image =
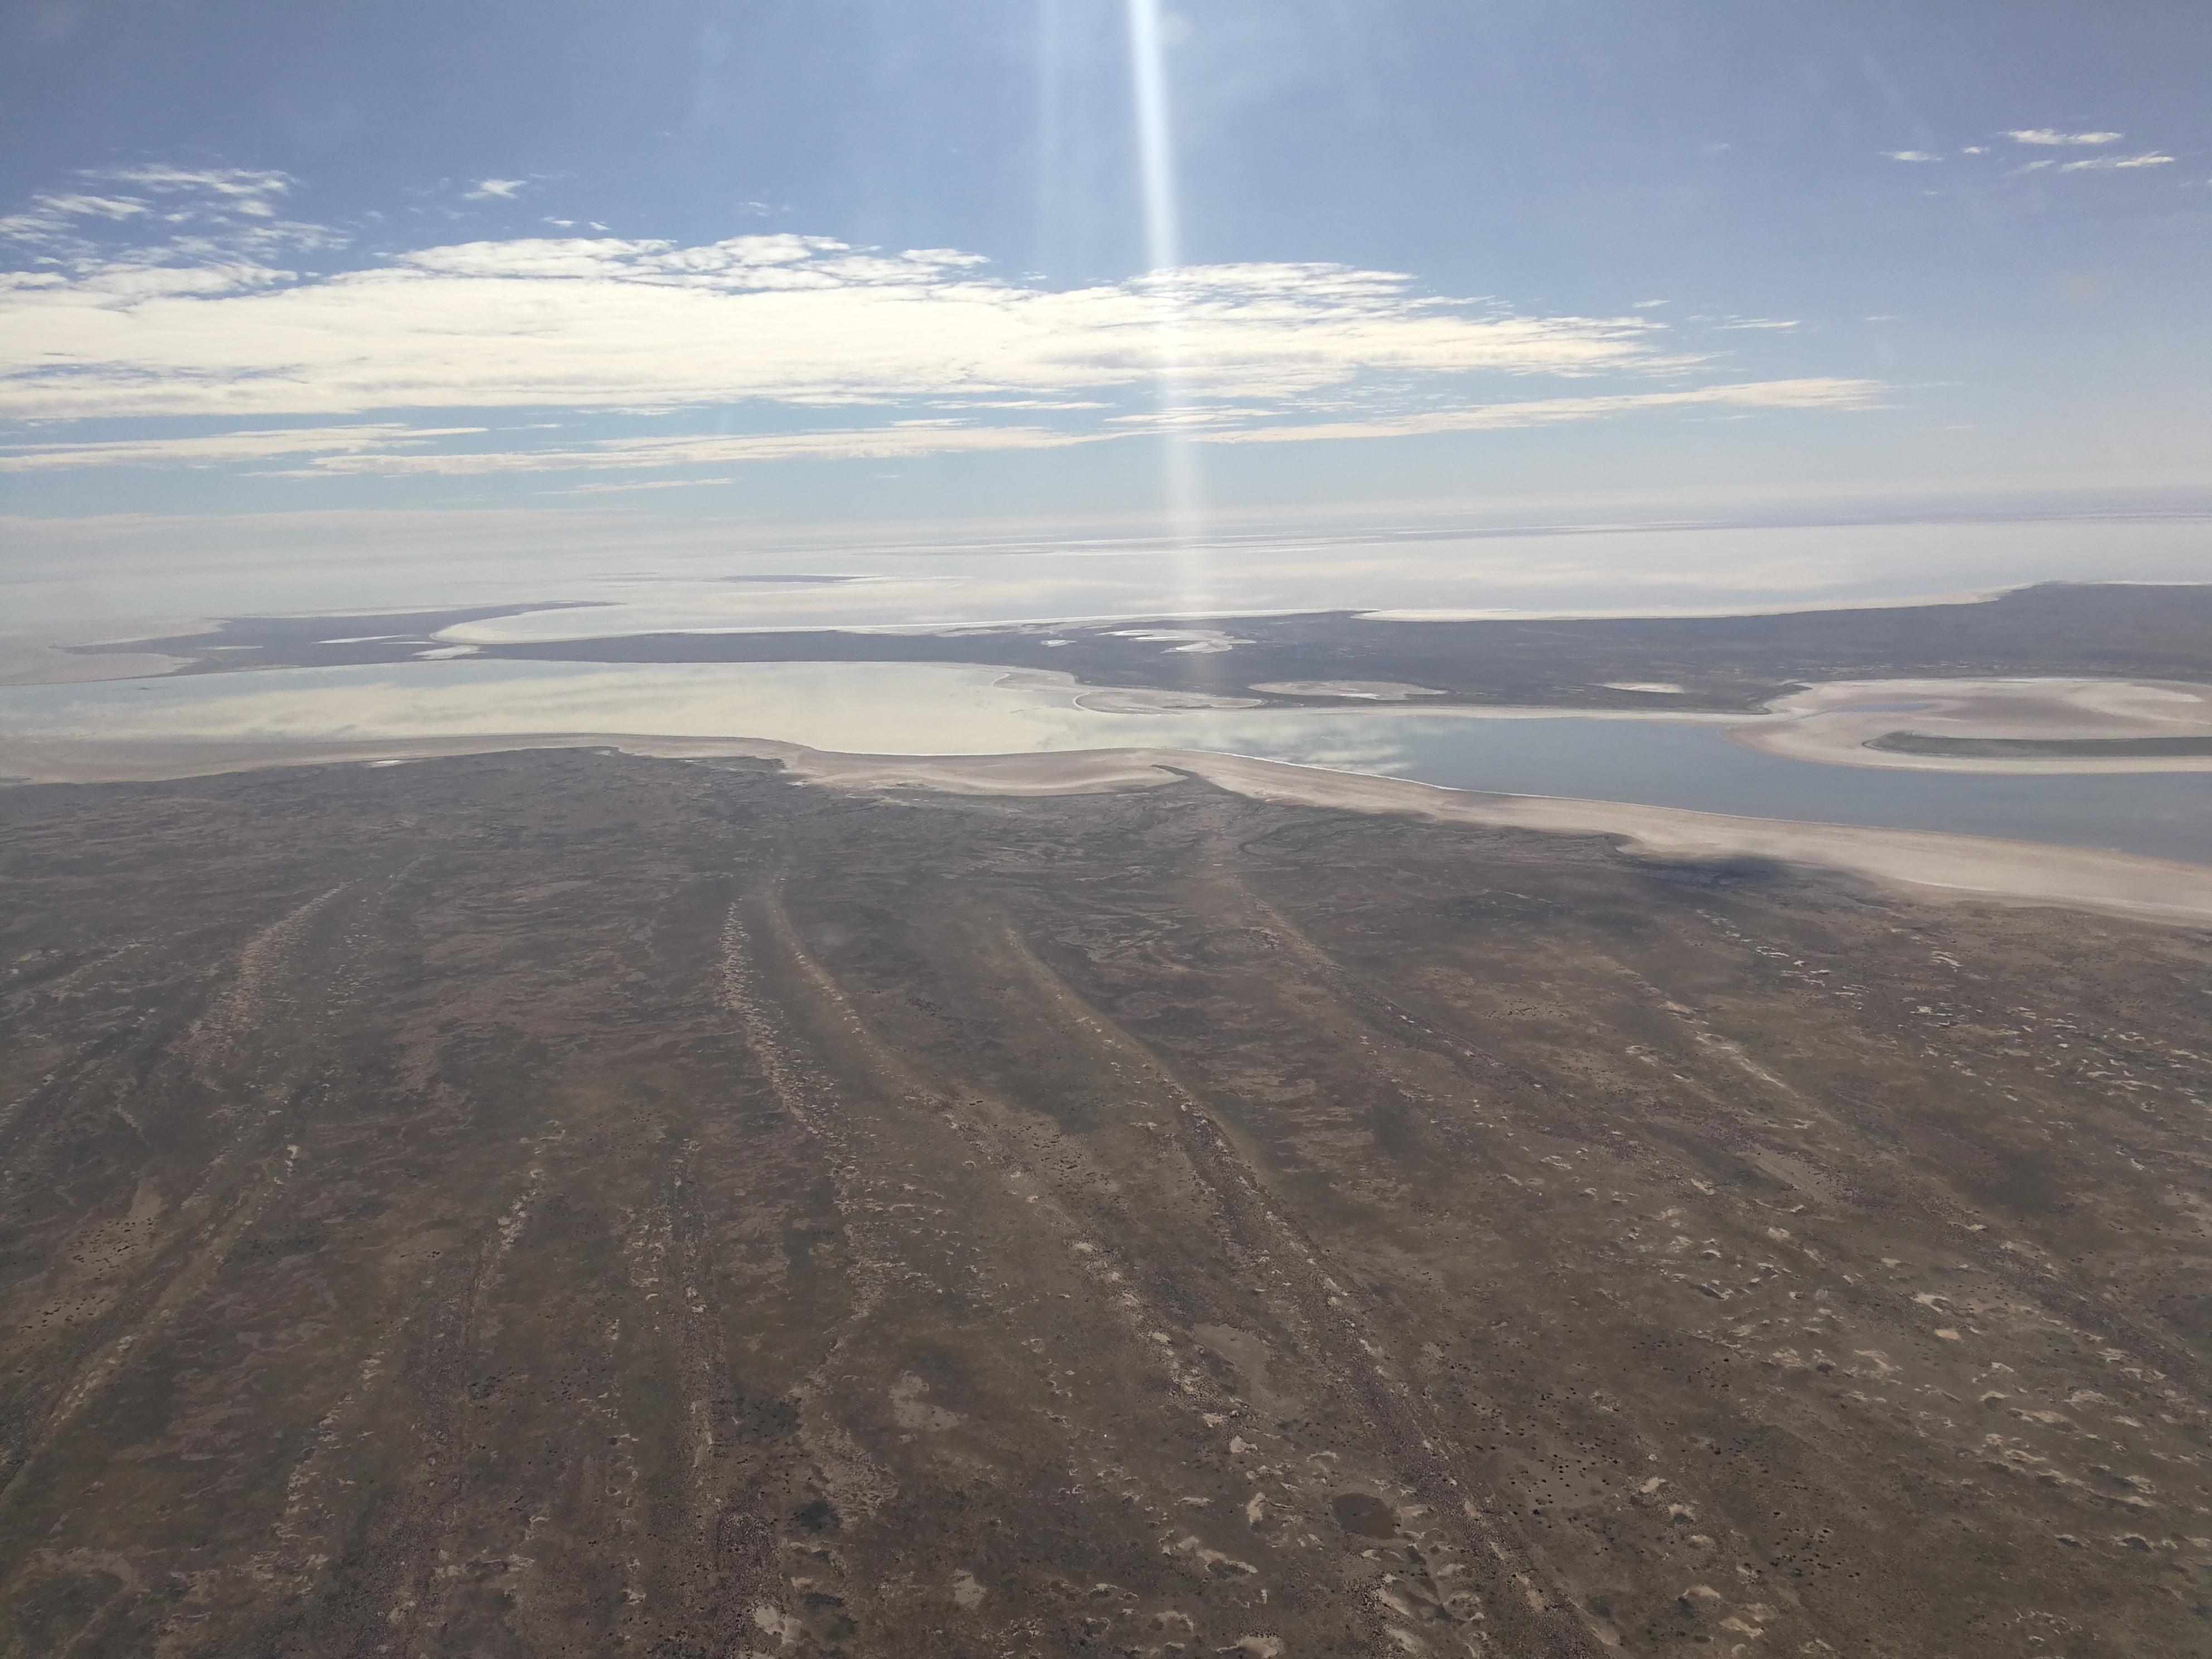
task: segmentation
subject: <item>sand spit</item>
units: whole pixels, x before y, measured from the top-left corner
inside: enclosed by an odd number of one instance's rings
[[[139,653],[94,655],[76,654],[65,647],[70,645],[101,642],[23,635],[0,635],[0,686],[81,684],[165,676],[189,665],[186,659],[158,653]],[[211,631],[211,627],[185,623],[170,626],[170,635]]]
[[[1819,684],[1776,701],[1765,716],[1730,727],[1728,736],[1746,746],[1799,760],[1910,769],[2027,774],[2212,770],[2212,756],[1975,757],[1903,753],[1866,747],[1875,739],[1900,732],[1936,738],[2057,741],[2078,739],[2212,738],[2212,686],[2181,683],[2070,678],[1900,679]]]
[[[1255,799],[1557,834],[1621,836],[1632,852],[1660,859],[1756,859],[1840,870],[1930,896],[2061,905],[2182,925],[2212,925],[2212,866],[2083,848],[1942,833],[1747,817],[1604,800],[1482,793],[1238,756],[1162,749],[1108,749],[993,756],[875,756],[831,752],[771,739],[576,733],[305,744],[12,744],[4,782],[82,783],[178,779],[280,766],[379,763],[540,749],[605,748],[646,757],[691,760],[751,758],[778,762],[795,778],[851,790],[926,789],[957,793],[1030,795],[1098,793],[1170,785],[1186,775]]]
[[[1395,681],[1362,680],[1302,680],[1255,684],[1248,689],[1266,694],[1311,697],[1326,697],[1382,702],[1403,702],[1413,698],[1444,696],[1440,690]]]

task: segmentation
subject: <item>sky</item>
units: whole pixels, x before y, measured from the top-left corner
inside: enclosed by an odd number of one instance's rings
[[[1873,502],[1977,500],[2001,519],[2067,491],[2124,515],[2212,501],[2211,8],[2185,3],[1796,3],[1431,0],[445,0],[343,8],[198,0],[5,0],[0,40],[0,583],[52,583],[89,550],[126,549],[112,580],[139,580],[149,546],[212,570],[232,544],[282,559],[298,592],[398,550],[482,540],[526,563],[536,526],[605,562],[865,525],[869,535],[958,539],[962,526],[1144,525],[1146,536],[1194,544],[1259,519],[1456,514],[1540,520],[1755,513],[1827,523]]]

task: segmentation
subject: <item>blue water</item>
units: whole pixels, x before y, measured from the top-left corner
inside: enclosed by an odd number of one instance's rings
[[[1743,748],[1711,726],[1574,718],[1525,720],[1371,715],[1399,756],[1386,769],[1395,775],[1452,787],[1627,801],[1743,816],[1941,831],[2055,843],[2212,863],[2212,771],[2031,775],[1954,773],[1822,764]],[[1248,731],[1257,744],[1240,750],[1273,758],[1307,760],[1311,745],[1266,746],[1263,731]]]

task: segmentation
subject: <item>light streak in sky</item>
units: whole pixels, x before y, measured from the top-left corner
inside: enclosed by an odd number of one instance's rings
[[[1147,248],[1156,315],[1154,348],[1158,406],[1162,422],[1163,488],[1172,534],[1180,549],[1178,609],[1203,613],[1212,604],[1211,562],[1204,544],[1204,519],[1195,447],[1180,428],[1188,402],[1186,391],[1186,341],[1180,289],[1181,228],[1166,61],[1167,45],[1160,0],[1126,0]]]

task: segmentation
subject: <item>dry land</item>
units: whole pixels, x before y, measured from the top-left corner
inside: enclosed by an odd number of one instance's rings
[[[971,795],[798,784],[765,761],[702,764],[569,750],[0,793],[0,1650],[12,1655],[1317,1655],[2197,1653],[2212,1645],[2210,933],[2059,909],[1934,904],[1763,860],[1633,857],[1607,839],[1253,798],[1196,778],[1097,794]]]

